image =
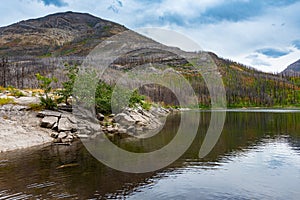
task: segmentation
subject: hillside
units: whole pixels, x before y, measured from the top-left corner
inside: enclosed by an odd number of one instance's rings
[[[0,64],[0,86],[8,87],[9,85],[20,88],[33,88],[37,87],[37,83],[34,77],[37,72],[50,76],[54,75],[61,81],[65,80],[63,69],[64,63],[75,64],[80,64],[88,53],[103,40],[128,29],[121,25],[95,17],[88,14],[68,12],[49,15],[41,18],[18,22],[9,26],[0,28],[0,59],[2,56],[2,61]],[[232,61],[221,58],[213,53],[207,52],[195,52],[193,56],[197,57],[201,56],[203,63],[199,63],[204,69],[206,60],[212,58],[218,67],[218,72],[222,77],[226,90],[228,106],[233,107],[266,106],[295,106],[300,105],[300,95],[299,90],[300,82],[298,77],[287,77],[283,75],[277,75],[260,72],[251,68]],[[200,71],[195,71],[187,60],[170,52],[157,49],[150,48],[148,49],[138,49],[121,56],[114,61],[109,67],[117,73],[123,71],[127,71],[137,66],[145,66],[145,64],[150,63],[169,66],[184,76],[190,82],[198,96],[200,107],[208,107],[210,104],[210,96],[205,83],[201,75]],[[167,89],[157,85],[140,87],[140,92],[148,96],[153,100],[163,102],[169,105],[178,105],[175,95]],[[159,43],[137,34],[133,37],[139,38],[145,42],[149,42],[155,44]],[[113,77],[111,72],[105,81],[112,84],[117,77]],[[55,86],[60,88],[60,82]]]

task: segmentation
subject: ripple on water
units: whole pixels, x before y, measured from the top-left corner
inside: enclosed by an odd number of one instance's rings
[[[20,192],[18,193],[13,193],[8,190],[3,190],[1,191],[0,192],[0,199],[3,200],[19,200],[28,199],[32,197],[33,197],[33,195]]]
[[[56,185],[56,183],[54,182],[47,182],[43,183],[35,183],[28,185],[27,186],[28,189],[33,189],[34,188],[39,189],[49,187]]]

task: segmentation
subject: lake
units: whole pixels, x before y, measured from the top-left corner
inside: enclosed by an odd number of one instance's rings
[[[201,145],[205,137],[211,116],[211,112],[200,112],[200,121],[197,135],[192,144],[182,156],[169,166],[154,172],[138,174],[119,172],[104,165],[92,156],[80,142],[75,143],[71,146],[50,146],[0,154],[0,199],[128,199],[261,199],[300,199],[300,112],[277,110],[255,110],[251,111],[233,110],[226,113],[226,119],[223,131],[212,151],[205,157],[200,159],[198,156]],[[172,141],[177,131],[181,119],[180,113],[169,116],[164,127],[160,133],[150,138],[142,139],[121,139],[115,138],[113,142],[123,148],[133,152],[149,152],[161,148]],[[186,115],[193,115],[193,112],[187,112]]]

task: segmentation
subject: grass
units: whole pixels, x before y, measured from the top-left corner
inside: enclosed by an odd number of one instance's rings
[[[38,104],[32,103],[34,104],[30,104],[28,105],[31,110],[36,111],[40,111],[44,109],[45,107],[40,104]]]
[[[14,102],[14,100],[10,98],[0,98],[0,106],[8,104],[13,104]]]

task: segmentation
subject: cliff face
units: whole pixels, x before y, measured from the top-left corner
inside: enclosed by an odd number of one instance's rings
[[[66,12],[64,13],[57,13],[40,18],[23,21],[4,27],[0,27],[0,56],[6,56],[10,57],[15,56],[37,56],[41,57],[62,56],[68,56],[72,55],[83,56],[88,54],[91,49],[92,49],[104,39],[118,33],[127,30],[124,26],[87,14],[71,12]]]

